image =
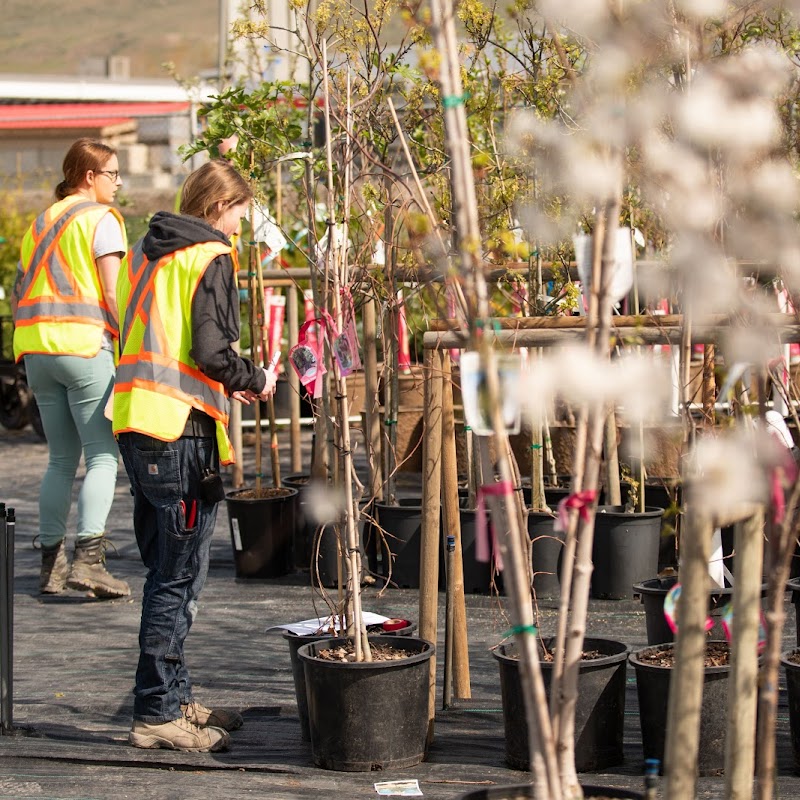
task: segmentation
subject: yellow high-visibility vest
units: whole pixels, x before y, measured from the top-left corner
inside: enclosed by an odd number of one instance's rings
[[[102,345],[104,331],[114,338],[118,337],[117,325],[105,300],[93,253],[93,244],[97,225],[107,213],[112,213],[120,221],[124,247],[127,247],[123,217],[117,210],[75,194],[54,204],[37,218],[23,237],[20,254],[21,274],[17,288],[19,301],[15,317],[14,348],[15,360],[19,361],[24,355],[39,353],[92,357],[98,353]]]
[[[220,242],[199,243],[168,255],[157,261],[151,261],[143,254],[141,240],[130,251],[120,272],[117,288],[121,325],[120,348],[121,354],[116,376],[113,405],[113,429],[115,434],[136,431],[164,441],[174,441],[182,435],[192,408],[198,409],[214,419],[221,463],[227,464],[235,462],[235,455],[227,434],[228,416],[228,400],[224,386],[203,374],[190,354],[192,344],[191,313],[192,298],[206,269],[218,255],[230,255],[230,246]]]

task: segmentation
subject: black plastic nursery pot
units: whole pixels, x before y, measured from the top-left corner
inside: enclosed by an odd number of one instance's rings
[[[298,490],[295,499],[295,523],[293,533],[292,560],[293,568],[301,570],[308,570],[311,558],[310,546],[313,536],[313,526],[306,518],[305,511],[306,497],[311,478],[309,473],[299,473],[281,477],[282,485]]]
[[[667,594],[675,585],[679,581],[676,575],[671,577],[650,579],[638,583],[633,586],[634,597],[639,597],[644,607],[647,636],[647,641],[649,645],[674,642],[674,635],[666,620],[664,613],[664,601]],[[721,625],[720,615],[721,609],[732,599],[733,588],[717,588],[709,591],[708,612],[716,627]],[[720,627],[713,631],[714,635],[722,636],[723,632]]]
[[[305,644],[333,639],[332,634],[297,635],[287,631],[283,636],[288,644],[298,712],[301,728],[301,736],[304,741],[310,741],[310,733],[304,669],[298,655],[299,648]],[[409,622],[406,626],[392,630],[390,634],[398,636],[412,636],[416,629],[416,624]]]
[[[599,637],[587,637],[584,641],[584,651],[598,651],[602,658],[582,660],[579,666],[578,693],[575,715],[575,748],[576,768],[578,772],[596,771],[623,763],[623,748],[627,647],[624,643]],[[528,732],[518,659],[514,655],[516,650],[514,642],[500,645],[492,651],[499,664],[506,747],[506,761],[511,768],[526,770],[530,769]],[[549,694],[552,675],[552,663],[541,661],[541,667],[546,690]],[[546,641],[548,647],[553,643]]]
[[[391,581],[400,588],[419,588],[420,552],[422,515],[421,497],[401,499],[398,504],[390,504],[376,503],[377,521],[386,539],[379,547],[381,554],[379,569],[382,578],[390,577]]]
[[[786,585],[787,590],[792,592],[791,601],[795,609],[796,642],[800,647],[800,578],[791,578]]]
[[[531,540],[531,559],[533,574],[533,588],[537,598],[559,597],[560,591],[560,578],[559,571],[560,557],[563,549],[564,532],[554,532],[554,523],[555,519],[552,514],[541,512],[529,511],[527,523],[529,536]]]
[[[666,736],[671,667],[649,664],[640,660],[639,656],[650,647],[631,653],[629,660],[635,671],[638,697],[640,726],[645,759],[658,759],[663,765]],[[699,740],[698,773],[702,776],[720,775],[724,772],[725,750],[725,738],[727,721],[729,665],[704,668]],[[672,649],[675,645],[665,643],[658,648]]]
[[[292,488],[273,489],[273,496],[256,498],[247,496],[252,490],[242,490],[229,493],[226,498],[236,577],[258,579],[280,577],[286,575],[291,571],[292,545],[295,524],[294,520],[297,490]]]
[[[304,670],[312,755],[315,766],[336,771],[369,771],[412,766],[424,760],[427,753],[430,661],[435,651],[434,645],[426,640],[411,636],[377,636],[370,639],[371,643],[388,645],[407,654],[405,658],[395,660],[352,663],[319,659],[317,655],[320,650],[346,644],[348,639],[339,637],[303,645],[297,651]]]
[[[493,560],[484,563],[477,560],[476,555],[477,511],[461,508],[460,513],[460,524],[463,570],[463,580],[464,592],[472,594],[488,594],[494,589],[502,593],[502,574],[496,574],[493,581],[492,566]],[[446,557],[445,552],[440,552],[440,562],[444,565]],[[489,523],[488,510],[487,512],[487,527]]]
[[[630,597],[632,585],[645,580],[656,574],[658,565],[661,521],[664,512],[663,508],[649,507],[643,512],[626,513],[623,506],[599,506],[596,514],[592,556],[594,567],[591,582],[591,596],[598,599],[625,599]]]
[[[799,650],[794,649],[781,654],[781,663],[785,670],[787,689],[787,699],[789,715],[790,730],[795,773],[800,773],[800,663],[795,663],[790,659],[794,656],[798,656]]]
[[[459,800],[537,800],[532,784],[518,784],[520,785],[501,786],[472,790],[460,796]],[[644,793],[634,790],[585,784],[581,784],[585,800],[592,800],[592,798],[607,798],[611,800],[645,800]]]

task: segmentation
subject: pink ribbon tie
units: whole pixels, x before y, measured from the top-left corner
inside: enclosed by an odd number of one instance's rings
[[[491,548],[487,526],[485,503],[484,498],[488,496],[504,496],[514,494],[514,485],[509,481],[502,481],[497,483],[483,485],[478,488],[477,497],[476,542],[475,556],[476,560],[483,563],[489,562],[493,550],[495,567],[498,572],[503,571],[503,563],[499,548],[497,544],[494,525],[490,525],[491,535]]]
[[[597,496],[596,490],[584,490],[570,495],[560,501],[558,505],[558,509],[557,518],[554,525],[554,530],[559,531],[566,531],[569,523],[569,513],[571,509],[577,509],[583,522],[588,522],[590,518],[590,509]]]

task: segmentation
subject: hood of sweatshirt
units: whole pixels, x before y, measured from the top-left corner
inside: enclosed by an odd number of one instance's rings
[[[229,245],[231,243],[223,233],[213,228],[206,222],[196,217],[176,214],[164,211],[158,211],[152,218],[149,225],[149,229],[143,240],[143,250],[146,257],[151,261],[156,260],[166,255],[195,244],[216,241]]]

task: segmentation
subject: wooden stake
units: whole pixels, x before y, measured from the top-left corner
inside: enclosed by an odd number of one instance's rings
[[[728,718],[725,759],[725,797],[729,800],[752,800],[756,742],[756,718],[759,679],[758,646],[761,605],[761,591],[764,536],[764,510],[760,510],[745,521],[735,525],[734,544],[737,560],[745,568],[736,570],[736,583],[733,598],[733,615],[734,623],[728,696]]]
[[[424,378],[424,402],[426,416],[423,433],[423,475],[422,518],[420,554],[419,626],[421,638],[433,642],[437,642],[438,626],[438,591],[442,449],[442,351],[428,351],[425,355]],[[429,714],[428,743],[432,742],[434,729],[436,681],[436,662],[434,657],[431,662],[429,693]]]
[[[699,739],[699,728],[703,686],[703,669],[706,640],[705,624],[708,611],[709,563],[713,525],[711,519],[702,514],[702,499],[696,498],[697,502],[688,502],[682,545],[682,559],[680,571],[681,592],[677,606],[679,632],[674,649],[675,667],[672,672],[670,684],[664,766],[666,779],[664,793],[665,800],[684,800],[695,797]]]
[[[442,365],[443,382],[442,399],[442,508],[445,535],[453,535],[455,539],[455,548],[452,571],[447,574],[447,590],[452,594],[453,614],[453,690],[455,698],[464,699],[471,698],[470,671],[468,648],[468,632],[466,615],[463,570],[463,557],[458,490],[457,460],[453,401],[452,364],[448,353],[443,350]]]

